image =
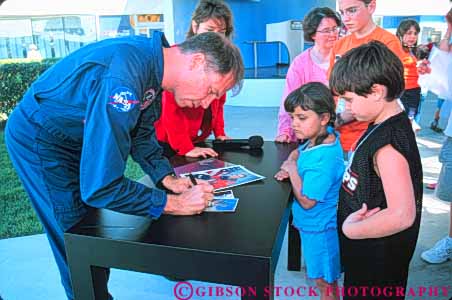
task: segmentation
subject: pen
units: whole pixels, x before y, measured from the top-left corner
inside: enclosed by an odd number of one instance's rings
[[[194,186],[198,185],[197,184],[196,180],[192,173],[189,173],[188,176],[190,180],[193,185]],[[211,202],[210,200],[207,205],[209,207],[211,207],[213,204],[212,200]]]
[[[197,183],[195,177],[194,178],[193,174],[189,173],[188,176],[190,180],[194,187],[195,185],[196,187]]]

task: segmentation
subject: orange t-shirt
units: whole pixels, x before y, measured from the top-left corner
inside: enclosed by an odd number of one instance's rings
[[[419,76],[417,68],[417,60],[414,56],[407,53],[407,55],[402,61],[404,67],[404,71],[405,89],[406,90],[420,87],[418,83]]]
[[[337,60],[348,51],[361,45],[369,42],[375,40],[382,42],[400,58],[402,62],[408,54],[403,49],[400,42],[395,35],[377,26],[369,35],[361,38],[356,38],[354,34],[346,36],[338,40],[334,46],[330,58],[330,66],[328,72],[328,78],[336,60]],[[337,129],[340,134],[340,141],[344,151],[349,151],[354,144],[368,127],[368,122],[353,121],[343,125]]]

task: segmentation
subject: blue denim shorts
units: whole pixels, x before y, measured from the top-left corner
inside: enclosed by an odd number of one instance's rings
[[[442,166],[439,177],[438,184],[436,190],[436,196],[443,201],[452,202],[452,137],[447,137],[442,147],[441,151],[439,155],[439,160],[442,164]]]

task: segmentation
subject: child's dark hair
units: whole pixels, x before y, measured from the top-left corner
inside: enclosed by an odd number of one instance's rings
[[[330,88],[335,94],[342,95],[346,92],[352,92],[361,96],[366,96],[372,93],[372,85],[377,84],[384,85],[387,89],[385,100],[390,101],[399,98],[405,88],[403,69],[402,61],[385,45],[378,41],[373,41],[350,50],[335,63],[330,78]]]
[[[304,38],[306,41],[313,42],[312,36],[316,33],[319,25],[324,18],[329,18],[333,19],[338,27],[342,26],[341,25],[341,20],[338,14],[329,7],[318,7],[310,11],[305,17],[303,21],[303,26]]]
[[[336,118],[335,107],[335,102],[331,92],[323,83],[317,82],[310,82],[291,92],[285,100],[284,105],[286,111],[293,113],[297,107],[301,107],[304,110],[311,110],[320,115],[324,113],[328,113],[330,118],[328,125],[334,127],[334,123]],[[329,135],[327,134],[324,136],[318,137],[316,141],[316,145],[323,143],[321,142]]]
[[[210,19],[217,19],[225,21],[225,28],[226,30],[225,35],[227,38],[231,38],[233,31],[233,20],[232,13],[228,5],[224,1],[218,0],[201,0],[195,9],[192,15],[191,20],[196,22],[198,25]],[[194,36],[195,34],[193,31],[191,21],[186,35],[187,38]]]
[[[420,31],[420,27],[417,21],[416,21],[412,19],[406,19],[401,21],[397,29],[396,34],[400,41],[405,51],[410,51],[412,47],[412,53],[415,54],[416,52],[417,42],[411,47],[409,47],[403,43],[403,36],[412,28],[410,27],[414,27],[415,30],[418,34]]]

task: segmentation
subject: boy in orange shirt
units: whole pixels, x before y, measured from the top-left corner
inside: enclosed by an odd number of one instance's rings
[[[347,29],[350,34],[338,40],[332,50],[330,58],[330,65],[328,74],[330,74],[335,62],[349,50],[374,40],[382,42],[402,60],[407,56],[402,47],[397,37],[391,33],[377,26],[372,19],[372,15],[376,8],[376,0],[339,0],[338,3],[342,20]],[[344,109],[344,111],[338,113],[335,126],[340,134],[340,142],[345,153],[349,152],[353,145],[367,128],[368,126],[367,122],[356,121],[350,111]]]

